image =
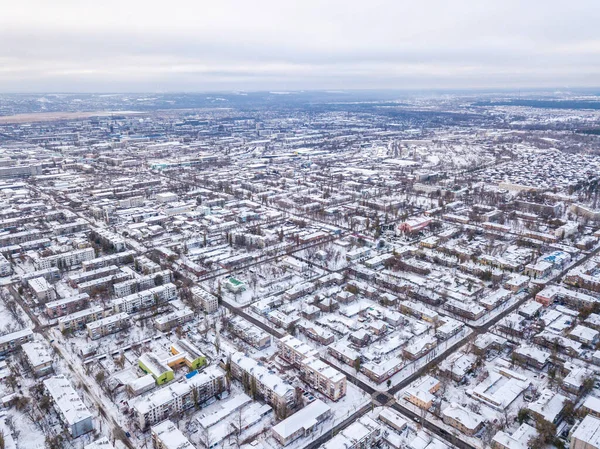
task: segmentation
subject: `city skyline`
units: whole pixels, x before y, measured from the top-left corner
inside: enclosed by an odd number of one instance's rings
[[[242,90],[355,89],[429,89],[568,88],[597,86],[600,73],[600,39],[596,26],[600,13],[592,1],[558,2],[505,2],[493,4],[470,1],[452,2],[430,1],[416,5],[406,2],[309,2],[282,5],[271,0],[249,3],[230,1],[213,4],[182,2],[174,9],[155,2],[101,3],[59,1],[50,3],[29,0],[9,5],[0,20],[0,38],[9,45],[0,46],[0,92],[162,92]]]

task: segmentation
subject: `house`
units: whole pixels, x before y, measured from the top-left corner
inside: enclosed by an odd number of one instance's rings
[[[378,418],[380,420],[399,432],[403,431],[408,425],[408,421],[396,411],[390,407],[383,407],[380,412]]]
[[[489,333],[485,333],[478,336],[475,340],[473,344],[473,351],[475,354],[482,355],[487,354],[488,351],[493,350],[501,350],[507,342],[506,339],[497,335]]]
[[[425,334],[419,337],[414,338],[412,342],[403,349],[403,353],[404,357],[411,360],[415,360],[423,356],[432,350],[437,344],[437,339],[433,336]]]
[[[552,270],[554,266],[551,262],[542,260],[534,264],[527,264],[523,272],[526,275],[534,279],[540,279],[546,277]]]
[[[588,346],[595,346],[600,340],[600,332],[594,329],[581,325],[577,325],[569,334],[569,338],[570,338]]]
[[[472,436],[484,427],[486,420],[484,417],[465,408],[453,402],[449,407],[447,407],[441,412],[443,421],[447,424],[457,429],[466,435]]]
[[[539,302],[529,300],[519,307],[518,314],[528,319],[534,318],[538,316],[544,306]]]
[[[363,329],[359,329],[359,330],[352,332],[349,336],[349,340],[355,345],[360,347],[364,347],[368,345],[370,341],[371,338],[370,333]]]
[[[582,407],[583,412],[590,414],[600,419],[600,399],[594,396],[588,396],[585,401]]]
[[[476,362],[477,358],[474,354],[459,352],[454,352],[441,362],[439,369],[441,373],[451,378],[456,382],[461,382],[465,377],[473,368]]]
[[[570,449],[596,449],[600,448],[600,419],[591,415],[587,415],[575,428],[575,430],[571,432]]]
[[[511,435],[502,431],[497,432],[493,438],[492,443],[492,449],[529,449],[529,441],[537,435],[536,429],[528,424],[524,423]]]
[[[154,449],[194,449],[195,447],[176,426],[171,420],[168,419],[150,428],[151,430],[151,436]]]
[[[411,403],[427,411],[433,404],[435,398],[434,394],[441,388],[441,382],[433,377],[428,375],[421,377],[414,381],[406,388],[401,393],[402,398]]]
[[[530,280],[528,276],[517,274],[512,274],[506,282],[505,281],[504,287],[509,290],[516,294],[523,291],[528,287]]]
[[[329,441],[322,445],[322,449],[337,449],[341,448],[348,449],[368,449],[377,446],[382,437],[381,427],[378,423],[368,416],[362,416],[349,426],[339,432]]]
[[[566,391],[573,394],[579,394],[583,388],[585,382],[589,379],[594,379],[594,373],[590,369],[570,364],[566,364],[565,367],[570,372],[563,378],[562,388]]]
[[[533,367],[538,370],[541,370],[545,367],[551,356],[549,352],[545,351],[534,346],[530,345],[523,344],[517,348],[513,351],[513,358],[517,361],[523,364]]]
[[[541,391],[538,399],[534,402],[528,404],[527,409],[535,419],[543,419],[551,423],[557,424],[561,419],[565,401],[567,401],[566,397],[546,388]]]

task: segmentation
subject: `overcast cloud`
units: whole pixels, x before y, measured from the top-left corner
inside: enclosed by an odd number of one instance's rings
[[[225,90],[320,89],[579,87],[600,86],[600,0],[553,1],[529,0],[432,0],[426,1],[338,0],[179,0],[174,2],[149,0],[2,0],[0,11],[0,92],[191,91]]]

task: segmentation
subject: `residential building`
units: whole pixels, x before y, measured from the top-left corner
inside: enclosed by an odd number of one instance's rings
[[[484,417],[465,408],[457,404],[453,403],[450,406],[445,408],[442,412],[442,418],[445,423],[457,429],[466,435],[472,436],[482,429],[486,421]]]
[[[286,446],[297,439],[303,437],[310,435],[316,426],[330,416],[331,412],[331,408],[319,399],[317,399],[308,405],[279,423],[272,428],[272,435],[281,445]]]
[[[570,445],[570,449],[596,449],[600,448],[600,419],[591,415],[587,415],[576,427],[571,434]]]
[[[231,372],[234,378],[238,379],[245,385],[255,384],[257,392],[269,404],[276,410],[279,411],[293,408],[296,404],[296,399],[295,388],[266,367],[253,359],[239,352],[237,352],[231,355]]]
[[[195,300],[200,302],[202,308],[205,312],[210,314],[216,312],[218,309],[218,298],[214,295],[199,287],[196,286],[191,289],[191,292]]]
[[[33,341],[34,335],[32,329],[25,329],[18,331],[14,332],[0,336],[0,355],[4,355],[16,349],[21,347],[24,343],[28,342]]]
[[[177,295],[177,289],[175,285],[171,283],[166,284],[146,290],[113,300],[111,306],[116,313],[122,312],[133,313],[176,299]]]
[[[44,341],[32,341],[23,344],[22,349],[28,364],[32,370],[35,376],[43,376],[53,372],[53,358],[51,350]]]
[[[156,449],[194,449],[195,447],[183,434],[171,420],[167,419],[151,428],[151,433],[153,448]]]
[[[215,366],[210,366],[203,371],[198,373],[191,377],[185,377],[181,381],[171,383],[160,389],[140,397],[134,402],[133,407],[137,417],[139,427],[143,429],[167,419],[177,413],[182,413],[196,405],[200,405],[224,390],[226,384],[225,373],[219,368]]]
[[[337,433],[331,440],[322,445],[322,449],[365,449],[378,447],[383,435],[381,427],[378,423],[368,416],[362,416],[349,426]]]
[[[110,334],[118,332],[127,328],[130,324],[129,315],[124,312],[102,318],[98,320],[90,322],[86,324],[88,335],[92,340],[101,338]]]
[[[94,430],[92,415],[87,408],[67,378],[61,375],[44,380],[44,385],[45,389],[52,399],[55,409],[63,424],[68,430],[72,437],[75,438]]]

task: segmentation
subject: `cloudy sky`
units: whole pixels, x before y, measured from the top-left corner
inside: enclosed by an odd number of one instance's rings
[[[575,87],[600,86],[600,0],[318,0],[160,0],[4,0],[0,15],[0,92],[77,92],[323,89],[362,89]]]

